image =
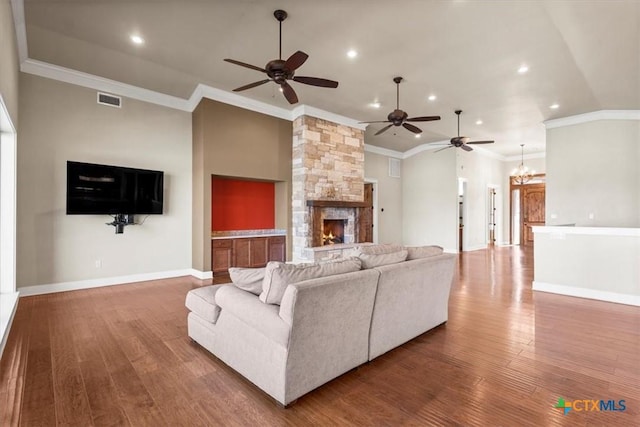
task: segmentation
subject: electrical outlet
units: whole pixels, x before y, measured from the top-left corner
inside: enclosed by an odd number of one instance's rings
[[[101,259],[97,259],[96,261],[95,259],[95,268],[102,268],[102,261]]]

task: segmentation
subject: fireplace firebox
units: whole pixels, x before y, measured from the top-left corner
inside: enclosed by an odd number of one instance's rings
[[[328,245],[344,243],[344,232],[347,221],[346,219],[323,219],[322,238],[322,245]]]

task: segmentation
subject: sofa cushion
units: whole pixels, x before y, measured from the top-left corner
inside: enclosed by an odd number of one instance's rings
[[[354,257],[327,261],[318,263],[298,264],[287,264],[275,261],[270,261],[266,267],[265,276],[262,283],[262,292],[259,297],[261,301],[268,304],[275,304],[279,305],[286,289],[289,284],[317,278],[357,271],[361,269],[361,263],[360,259]]]
[[[217,320],[220,313],[220,308],[215,301],[215,295],[219,289],[226,285],[215,285],[211,286],[206,286],[193,289],[187,293],[185,304],[187,308],[203,319],[211,323],[216,323]]]
[[[406,260],[408,252],[407,250],[401,250],[395,252],[380,254],[361,254],[359,257],[362,262],[362,269],[368,269],[390,264],[400,263]]]
[[[265,267],[261,268],[247,268],[233,267],[228,269],[231,280],[234,285],[240,289],[247,291],[259,296],[262,291],[262,282],[265,276]]]
[[[404,248],[408,251],[407,260],[411,260],[425,258],[442,254],[443,252],[443,248],[439,246],[435,245],[429,245],[431,246],[409,247]]]
[[[358,254],[375,255],[387,254],[390,253],[399,252],[405,249],[403,246],[395,244],[375,244],[373,245],[366,245],[357,247]]]

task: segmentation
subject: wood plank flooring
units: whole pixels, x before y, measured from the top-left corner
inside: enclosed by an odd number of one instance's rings
[[[516,246],[461,254],[451,296],[449,322],[300,398],[294,406],[285,409],[187,337],[185,294],[196,285],[188,277],[21,298],[0,368],[0,426],[104,425],[163,426],[329,425],[378,426],[418,425],[503,426],[591,425],[640,426],[640,308],[531,291],[533,254]],[[567,414],[554,407],[560,397],[566,400],[625,400],[625,412],[592,412],[572,410]]]

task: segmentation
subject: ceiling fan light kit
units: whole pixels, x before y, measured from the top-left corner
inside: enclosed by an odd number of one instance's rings
[[[247,68],[265,73],[268,78],[258,81],[233,89],[234,92],[242,91],[256,87],[272,81],[279,85],[282,93],[290,104],[294,104],[298,102],[297,94],[288,82],[289,80],[308,85],[329,88],[337,88],[339,83],[336,81],[315,77],[295,76],[295,71],[306,62],[309,56],[302,51],[298,51],[291,55],[286,61],[282,59],[282,23],[288,16],[287,12],[283,10],[276,10],[273,15],[279,23],[279,58],[269,61],[263,69],[259,67],[239,61],[227,58],[224,61]]]
[[[407,113],[399,108],[399,85],[402,81],[404,79],[400,76],[392,78],[396,85],[396,109],[389,114],[386,121],[380,121],[358,122],[367,124],[378,123],[391,123],[375,133],[375,136],[382,134],[393,126],[401,126],[413,133],[418,135],[422,133],[422,130],[416,126],[407,122],[420,122],[440,120],[440,116],[425,116],[409,118]]]

